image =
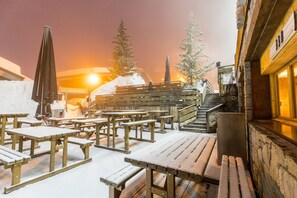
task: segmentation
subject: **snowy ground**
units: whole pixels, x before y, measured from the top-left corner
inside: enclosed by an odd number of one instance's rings
[[[10,186],[11,176],[10,169],[6,170],[3,166],[0,166],[0,197],[11,198],[22,198],[26,197],[35,198],[53,198],[51,197],[60,198],[80,198],[84,197],[93,198],[91,197],[102,198],[108,197],[108,187],[103,183],[99,181],[99,177],[111,174],[125,164],[124,159],[127,154],[122,153],[99,148],[91,146],[90,153],[92,160],[91,162],[80,166],[60,174],[36,183],[28,185],[9,194],[3,194],[3,186]],[[49,159],[49,155],[45,155],[45,156],[34,158],[27,164],[22,167],[22,181],[24,181],[35,176],[48,172]],[[68,164],[83,159],[83,155],[79,146],[70,144],[68,154],[69,159]],[[148,145],[153,143],[136,141],[130,140],[130,146],[132,153],[136,152]],[[165,134],[156,133],[156,141],[163,139],[174,133],[179,131],[173,130]],[[61,151],[56,154],[57,157],[56,162],[56,169],[61,167],[61,158],[62,156]],[[124,148],[123,139],[119,138],[120,139],[117,144],[117,147]],[[49,149],[49,144],[47,143],[42,143],[40,149]],[[119,136],[123,138],[123,130],[119,128]],[[144,137],[149,138],[149,133],[145,131]],[[106,138],[103,138],[100,143],[105,143]]]

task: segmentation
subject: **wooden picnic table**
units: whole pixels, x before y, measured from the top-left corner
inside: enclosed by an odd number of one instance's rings
[[[70,121],[74,124],[75,129],[77,129],[81,131],[83,126],[88,127],[94,126],[97,129],[93,131],[97,132],[95,133],[98,134],[102,127],[103,126],[107,124],[107,119],[105,118],[93,118],[91,119],[74,120]],[[87,135],[87,139],[88,139],[92,136],[93,132]]]
[[[125,158],[125,161],[130,163],[133,165],[144,168],[146,171],[146,186],[147,192],[146,197],[151,198],[155,194],[162,196],[173,198],[175,197],[175,177],[177,177],[197,182],[201,182],[205,177],[205,171],[208,165],[214,148],[216,143],[216,137],[204,136],[193,134],[174,134],[154,144],[149,146],[144,149]],[[164,188],[153,186],[154,177],[153,179],[153,171],[161,173],[167,174],[166,183],[168,185]]]
[[[26,139],[33,140],[37,142],[49,141],[51,142],[50,147],[50,151],[42,152],[43,153],[34,154],[34,144],[31,144],[31,151],[30,153],[32,158],[40,156],[44,154],[50,154],[49,168],[49,172],[32,178],[28,180],[18,184],[10,187],[8,191],[12,191],[25,186],[53,176],[71,169],[91,161],[93,158],[86,158],[77,162],[67,165],[68,157],[68,136],[70,141],[70,136],[75,136],[80,131],[66,128],[55,127],[43,126],[38,126],[36,127],[31,127],[12,129],[7,129],[7,132],[11,135],[19,137],[19,151],[22,152],[23,150],[23,140]],[[55,170],[55,154],[58,149],[63,149],[62,164],[62,168]],[[63,144],[57,145],[58,141],[62,141]]]
[[[37,127],[31,127],[12,129],[8,129],[6,130],[10,135],[19,137],[19,152],[23,152],[23,141],[25,138],[31,140],[33,140],[37,142],[49,141],[51,142],[50,153],[50,159],[49,172],[54,171],[55,167],[55,158],[56,146],[59,139],[63,139],[63,154],[62,167],[65,167],[67,164],[68,141],[68,136],[74,136],[80,131],[78,130],[74,130],[65,128],[53,127],[43,126],[39,126]],[[33,158],[34,156],[34,144],[31,144],[31,150],[30,154]],[[13,141],[13,144],[17,144],[15,143],[17,142]],[[15,139],[14,137],[13,140],[16,140]]]
[[[4,145],[5,139],[5,129],[7,124],[8,118],[13,118],[13,128],[17,128],[18,118],[21,117],[26,117],[30,114],[26,113],[20,112],[3,112],[1,113],[0,114],[1,131],[0,144],[0,145]]]
[[[78,120],[82,119],[86,119],[86,117],[75,117],[63,118],[49,117],[51,118],[46,119],[51,122],[51,126],[58,126],[59,121],[60,122],[67,121]]]
[[[167,110],[149,110],[147,111],[148,113],[150,118],[153,119],[157,119],[158,118],[157,115],[163,116],[169,113],[169,111]]]
[[[129,111],[123,112],[125,111],[121,111],[119,112],[103,112],[102,115],[107,117],[107,145],[105,146],[97,144],[95,146],[97,147],[104,148],[117,151],[126,152],[125,150],[115,148],[116,131],[116,118],[121,117],[137,116],[137,120],[142,120],[142,116],[147,114],[147,112],[139,111]],[[113,137],[112,148],[110,146],[110,127],[111,123],[113,128],[112,137]],[[126,139],[129,139],[129,135],[128,137],[124,136],[126,142]],[[99,143],[100,140],[96,140],[96,143]]]

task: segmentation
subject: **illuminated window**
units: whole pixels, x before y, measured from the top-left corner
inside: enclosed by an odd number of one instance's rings
[[[288,69],[286,69],[277,74],[278,91],[279,107],[279,116],[282,117],[290,117],[290,108],[289,83],[288,73]]]

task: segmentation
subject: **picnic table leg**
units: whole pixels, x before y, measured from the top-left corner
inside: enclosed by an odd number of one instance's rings
[[[18,122],[18,117],[16,116],[14,116],[13,123],[13,128],[18,128],[18,123],[17,120]]]
[[[16,135],[12,134],[14,135],[11,135],[12,141],[12,149],[15,150],[16,150],[16,141],[17,143],[16,139],[17,139]]]
[[[129,126],[125,126],[125,132],[124,136],[125,146],[124,148],[126,152],[129,152],[129,137],[130,127]]]
[[[19,136],[19,152],[23,152],[23,137],[21,136]]]
[[[154,136],[155,138],[154,132],[155,134],[155,123],[151,123],[150,125],[149,123],[149,126],[151,134],[151,142],[154,142],[155,141]]]
[[[110,137],[110,116],[107,116],[107,124],[108,122],[107,129],[107,147],[109,147]]]
[[[143,131],[143,125],[141,125],[140,132],[140,139],[142,139]]]
[[[0,142],[1,140],[0,144],[3,145],[4,145],[5,135],[5,130],[6,122],[7,118],[6,117],[2,117],[2,119],[1,126],[2,124],[1,133],[1,138]]]
[[[165,126],[165,119],[163,118],[161,118],[161,132],[164,132]]]
[[[50,157],[50,165],[49,170],[50,172],[54,171],[55,165],[55,159],[56,143],[56,139],[52,138],[51,140],[51,144]]]
[[[171,118],[171,128],[173,131],[174,127],[174,118],[175,117]]]
[[[152,188],[153,182],[153,171],[149,168],[147,168],[146,171],[146,198],[152,198],[153,196],[151,188]]]
[[[173,198],[175,198],[175,176],[172,174],[167,174],[167,193],[168,197]]]
[[[67,157],[68,149],[68,138],[66,135],[63,140],[63,158],[62,167],[68,166],[67,165],[67,161],[68,155]]]
[[[31,140],[30,154],[30,156],[33,156],[34,154],[35,146],[37,145],[35,141],[36,140]]]
[[[102,127],[102,125],[100,124],[96,124],[96,145],[100,145],[100,131]]]
[[[112,120],[113,124],[113,148],[115,148],[115,144],[116,130],[116,125],[115,118],[114,116]]]

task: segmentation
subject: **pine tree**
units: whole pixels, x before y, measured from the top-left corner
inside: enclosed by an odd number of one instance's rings
[[[201,42],[201,38],[202,34],[197,28],[198,24],[192,13],[190,15],[190,22],[189,26],[186,30],[186,37],[181,43],[180,49],[184,52],[183,53],[179,55],[182,59],[176,66],[176,68],[179,72],[185,76],[188,82],[192,85],[195,80],[197,80],[202,79],[205,74],[209,71],[214,68],[214,63],[210,61],[209,57],[205,55],[204,55],[203,51],[205,48],[203,44]]]
[[[127,29],[126,29],[123,21],[122,20],[118,28],[118,33],[114,38],[113,42],[112,42],[114,45],[114,49],[112,55],[113,59],[112,60],[112,67],[109,69],[113,78],[115,78],[118,76],[124,75],[131,72],[136,65],[132,60],[133,56],[134,57],[132,48],[130,43],[129,42],[129,36],[127,33]]]

